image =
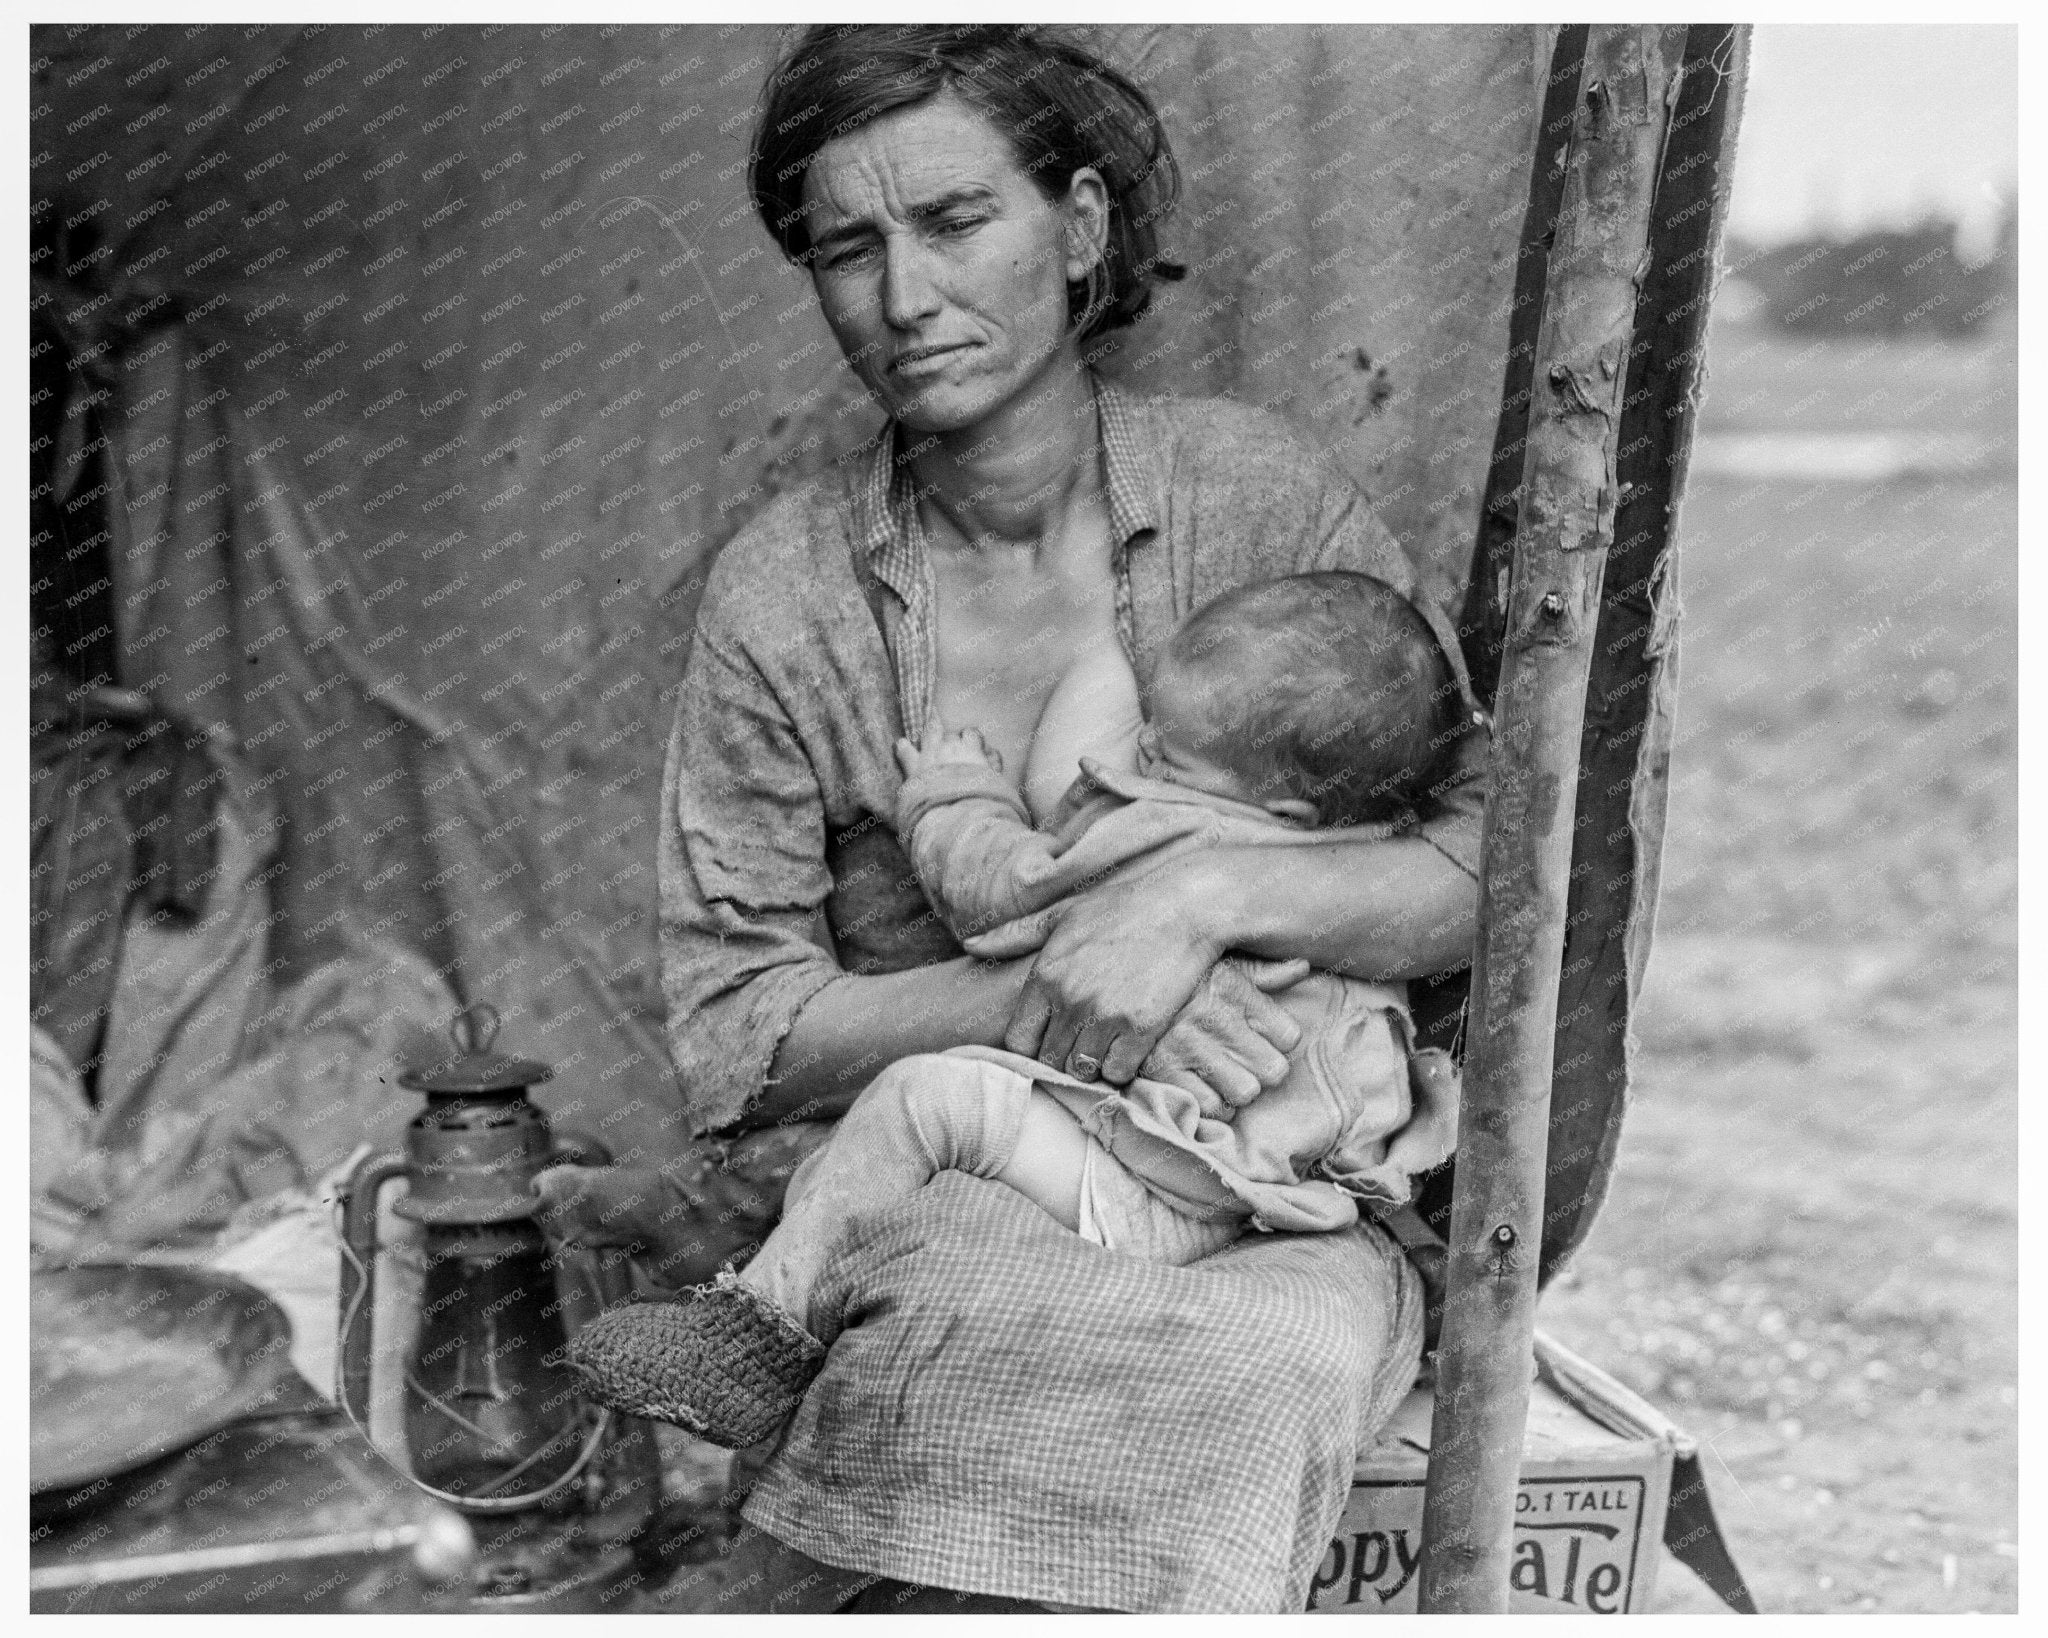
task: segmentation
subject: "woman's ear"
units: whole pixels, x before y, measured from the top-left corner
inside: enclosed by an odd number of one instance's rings
[[[1107,245],[1109,202],[1107,186],[1099,172],[1091,167],[1084,167],[1073,173],[1064,205],[1066,220],[1066,277],[1069,283],[1081,283],[1102,260]]]

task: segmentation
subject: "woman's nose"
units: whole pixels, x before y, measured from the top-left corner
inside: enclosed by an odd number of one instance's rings
[[[883,317],[892,328],[907,329],[936,314],[942,304],[937,288],[931,278],[925,250],[914,242],[899,241],[887,247],[882,294]]]

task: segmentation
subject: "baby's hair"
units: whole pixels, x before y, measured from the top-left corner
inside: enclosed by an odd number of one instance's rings
[[[1249,783],[1260,801],[1282,796],[1313,800],[1323,826],[1381,822],[1423,808],[1448,777],[1465,712],[1451,667],[1429,626],[1404,597],[1375,577],[1344,571],[1318,571],[1243,586],[1204,604],[1172,633],[1147,679],[1146,705],[1169,674],[1197,707],[1204,731],[1201,752]]]

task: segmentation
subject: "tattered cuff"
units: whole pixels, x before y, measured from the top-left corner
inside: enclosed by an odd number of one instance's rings
[[[960,764],[940,766],[922,771],[905,782],[898,795],[896,826],[898,838],[907,854],[917,825],[933,808],[965,800],[991,800],[1006,806],[1026,828],[1032,824],[1031,817],[1020,796],[999,773],[989,767]]]

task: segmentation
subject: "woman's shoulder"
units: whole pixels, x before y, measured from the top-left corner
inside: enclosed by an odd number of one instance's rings
[[[1195,562],[1195,592],[1204,599],[1245,581],[1318,569],[1347,569],[1374,574],[1407,592],[1413,585],[1413,568],[1374,511],[1371,498],[1332,451],[1308,429],[1272,411],[1225,398],[1155,397],[1132,399],[1125,414],[1135,442],[1148,453],[1170,529],[1180,531]]]
[[[1277,483],[1310,482],[1319,486],[1343,474],[1329,451],[1300,426],[1272,410],[1220,396],[1145,395],[1124,389],[1123,398],[1131,414],[1188,469]]]

